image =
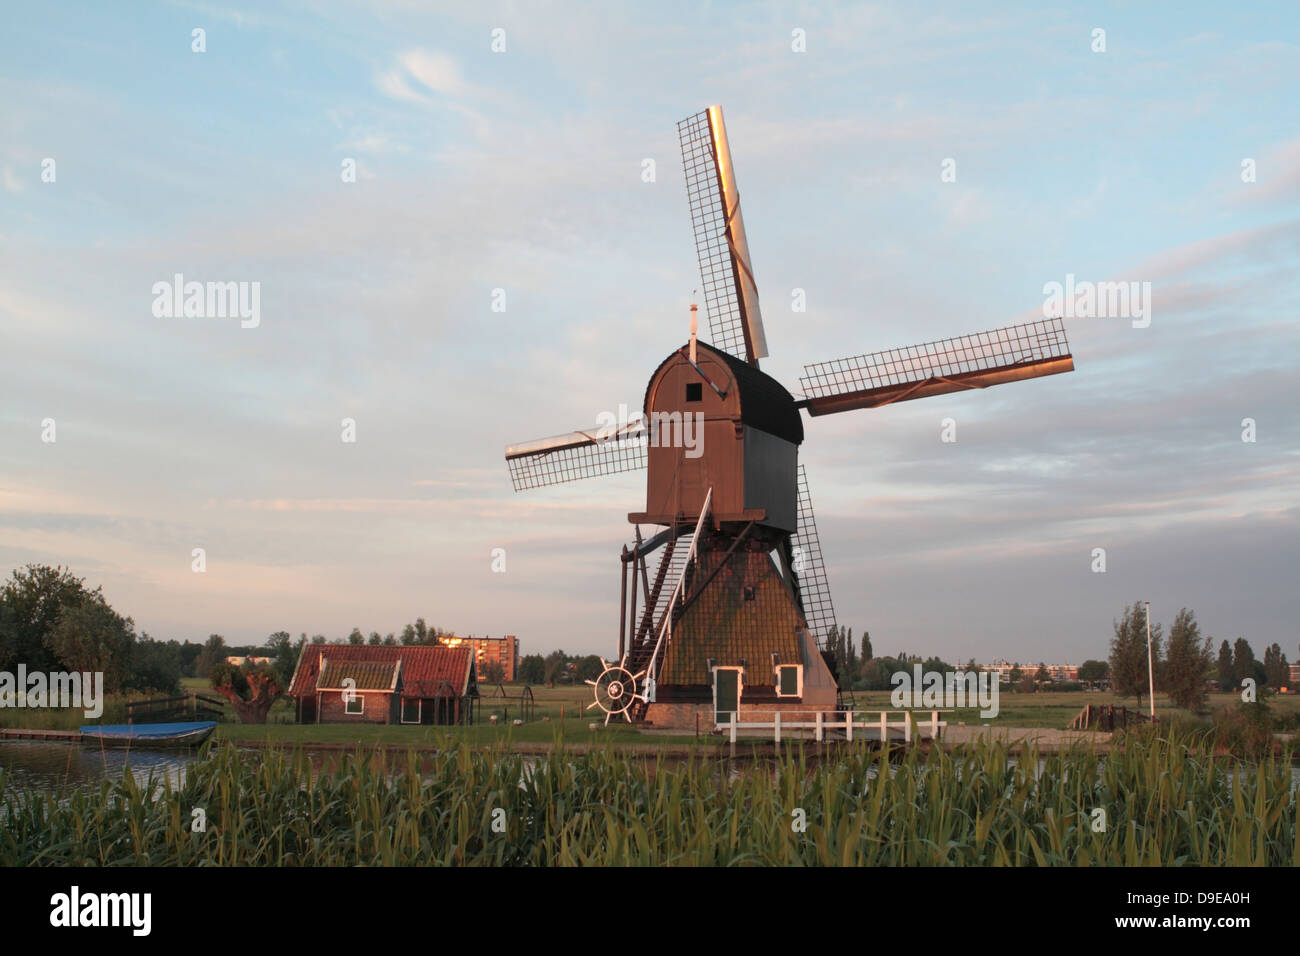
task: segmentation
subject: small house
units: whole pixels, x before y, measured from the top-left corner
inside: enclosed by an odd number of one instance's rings
[[[435,645],[393,646],[311,644],[304,646],[287,691],[295,703],[295,713],[298,723],[461,724],[472,724],[478,691],[473,649]]]

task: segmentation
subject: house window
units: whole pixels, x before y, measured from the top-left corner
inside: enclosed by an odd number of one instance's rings
[[[776,670],[776,691],[778,697],[802,697],[802,665],[777,665]]]
[[[702,401],[702,382],[686,383],[686,402],[698,402]]]
[[[715,723],[728,723],[738,717],[739,704],[743,691],[743,667],[714,667],[713,673],[714,681],[714,701]]]
[[[404,699],[402,705],[401,722],[404,724],[416,724],[420,723],[421,717],[421,701],[418,697],[413,699]]]
[[[344,694],[345,714],[352,715],[361,715],[364,711],[364,696],[354,693],[351,695]]]

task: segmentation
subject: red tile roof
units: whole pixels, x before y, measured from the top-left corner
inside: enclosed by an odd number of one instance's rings
[[[322,655],[332,662],[344,662],[390,664],[400,660],[403,697],[463,696],[467,691],[474,662],[471,647],[465,646],[451,648],[431,645],[396,646],[309,644],[304,647],[289,687],[289,696],[304,697],[315,693]]]

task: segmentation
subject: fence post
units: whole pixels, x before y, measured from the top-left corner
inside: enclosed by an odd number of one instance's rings
[[[816,741],[820,743],[823,739],[823,713],[817,710],[816,715],[815,737]]]
[[[853,739],[853,711],[849,710],[845,712],[846,740],[851,743]]]
[[[904,711],[904,743],[911,743],[911,730],[912,726],[911,713],[910,711]]]
[[[880,734],[882,745],[888,743],[888,725],[887,720],[888,712],[883,709],[880,713]]]
[[[774,712],[774,740],[777,744],[780,742],[781,726],[781,712],[778,710]]]

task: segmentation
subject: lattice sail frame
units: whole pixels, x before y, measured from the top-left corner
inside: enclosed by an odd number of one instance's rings
[[[641,469],[647,466],[648,430],[637,422],[611,434],[576,432],[569,435],[512,446],[506,450],[506,459],[514,490],[518,491]]]
[[[720,107],[713,107],[680,121],[678,127],[690,213],[711,336],[710,344],[753,364],[768,354],[731,159]]]
[[[827,650],[829,633],[838,632],[838,628],[804,465],[798,465],[797,531],[792,539],[794,568],[807,627],[819,648]]]
[[[1062,318],[1054,318],[896,349],[890,349],[849,358],[805,365],[800,381],[801,390],[810,398],[823,398],[890,387],[904,386],[980,372],[993,371],[1069,357],[1069,346]]]

